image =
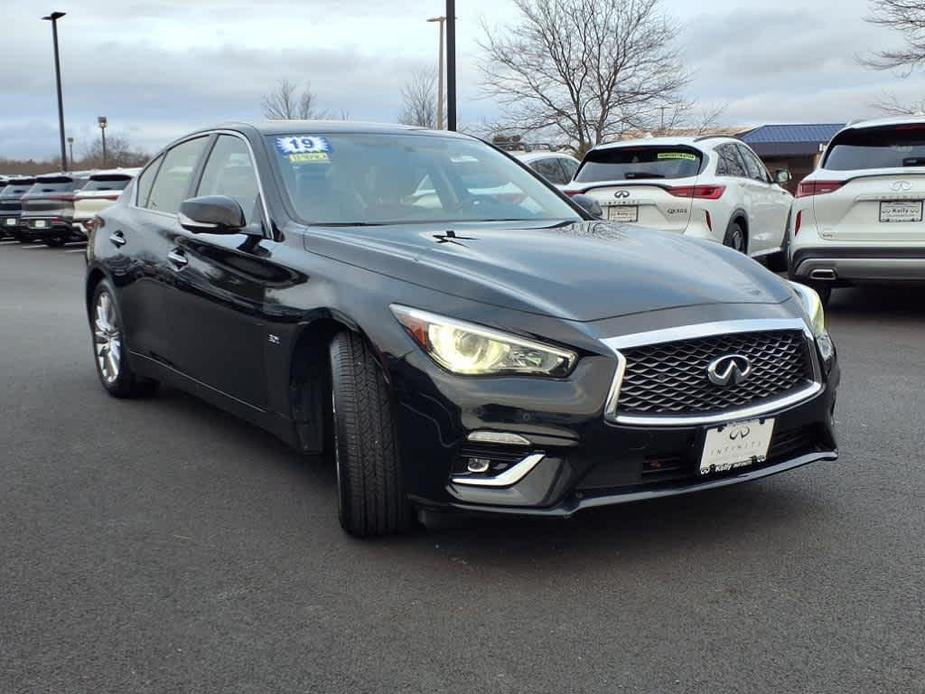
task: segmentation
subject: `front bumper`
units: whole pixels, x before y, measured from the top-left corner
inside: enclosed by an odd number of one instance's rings
[[[399,403],[398,422],[407,492],[412,501],[423,506],[505,514],[564,517],[586,508],[687,493],[753,480],[821,460],[838,459],[833,417],[840,371],[834,360],[819,389],[806,399],[759,415],[776,421],[767,460],[745,467],[701,476],[699,467],[706,431],[717,423],[649,426],[608,421],[603,412],[614,363],[601,357],[585,357],[568,380],[496,379],[489,381],[456,378],[436,370],[423,354],[413,352],[392,369]],[[519,471],[512,483],[495,487],[466,483],[468,461],[474,458],[501,462],[500,470]],[[487,443],[468,440],[472,432],[508,432],[524,438],[523,443]]]
[[[790,263],[790,277],[796,281],[833,282],[925,282],[925,248],[834,248],[812,247],[794,250]]]

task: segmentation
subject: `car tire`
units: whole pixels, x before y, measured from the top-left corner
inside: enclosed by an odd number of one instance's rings
[[[57,248],[62,247],[66,244],[66,239],[62,238],[46,238],[41,241],[48,247],[53,248]]]
[[[103,387],[112,397],[123,398],[141,397],[151,395],[156,390],[157,382],[149,379],[138,377],[132,369],[122,330],[122,319],[112,284],[104,279],[97,284],[94,290],[90,307],[90,325],[93,338],[93,352],[98,376]]]
[[[391,397],[379,365],[360,336],[350,332],[341,332],[334,337],[330,346],[331,393],[335,463],[337,471],[338,510],[340,523],[345,531],[357,537],[370,537],[397,533],[407,530],[411,523],[411,508],[404,494]]]
[[[732,221],[729,225],[726,232],[723,243],[726,246],[745,254],[747,254],[748,247],[747,236],[743,227],[738,221]]]

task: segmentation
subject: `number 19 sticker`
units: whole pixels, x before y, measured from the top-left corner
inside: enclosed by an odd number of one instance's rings
[[[291,136],[287,137],[276,137],[276,148],[280,153],[288,155],[315,153],[328,153],[332,151],[330,143],[325,137],[319,136]]]

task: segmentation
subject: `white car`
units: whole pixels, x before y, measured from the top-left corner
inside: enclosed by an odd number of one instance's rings
[[[571,182],[580,164],[579,160],[572,156],[565,153],[548,151],[533,151],[531,152],[511,152],[511,154],[549,182],[562,189]]]
[[[564,189],[568,195],[586,194],[601,203],[605,219],[675,232],[690,237],[716,241],[754,257],[766,256],[774,269],[786,269],[785,239],[793,196],[780,185],[790,180],[788,171],[778,171],[773,179],[758,156],[741,140],[723,136],[642,139],[599,145],[587,153],[572,183]]]
[[[94,172],[90,177],[86,185],[77,192],[74,198],[74,212],[73,225],[80,232],[89,237],[90,223],[97,213],[114,203],[119,197],[130,181],[136,176],[140,169],[134,168],[126,168]]]
[[[853,123],[837,133],[827,147],[819,167],[800,183],[794,205],[790,249],[790,277],[815,287],[824,299],[828,299],[834,287],[867,282],[875,283],[925,281],[925,221],[922,214],[925,197],[925,117],[910,116]]]

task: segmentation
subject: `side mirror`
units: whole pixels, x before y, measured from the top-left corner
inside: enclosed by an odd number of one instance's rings
[[[776,183],[780,185],[784,185],[790,181],[791,177],[789,170],[783,169],[775,170],[775,174],[774,178]]]
[[[578,194],[571,196],[571,200],[578,205],[594,218],[597,219],[603,219],[603,211],[601,206],[595,198],[584,194]]]
[[[231,197],[219,195],[192,198],[184,201],[180,204],[179,221],[182,227],[194,233],[229,234],[241,234],[246,224],[245,214],[239,203]]]

